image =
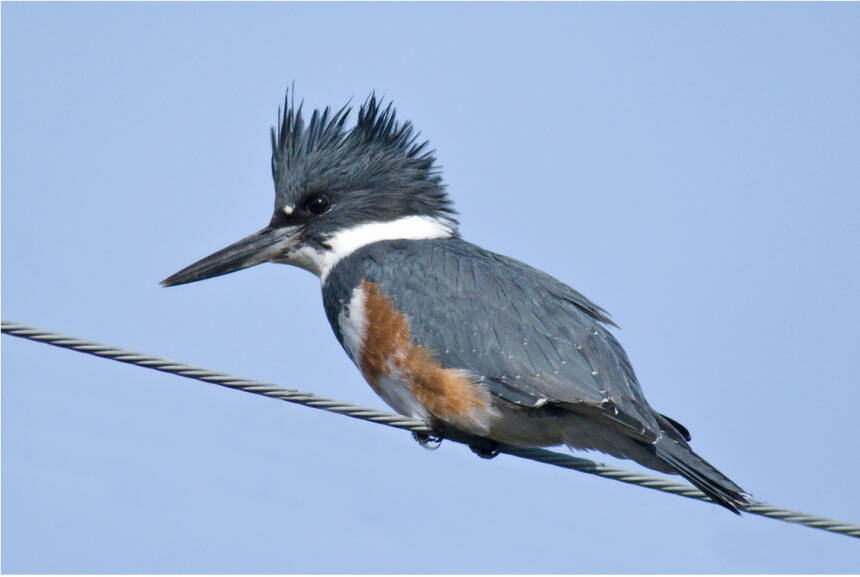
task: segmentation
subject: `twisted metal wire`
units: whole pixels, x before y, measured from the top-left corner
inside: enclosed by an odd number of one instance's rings
[[[432,430],[422,421],[264,382],[253,380],[131,351],[3,320],[2,333],[155,370],[327,411],[424,435],[432,435]],[[586,459],[544,449],[502,445],[498,452],[526,459],[595,475],[694,499],[710,502],[709,498],[691,485],[609,466]],[[860,526],[784,508],[754,500],[742,509],[749,513],[845,535],[860,539]]]

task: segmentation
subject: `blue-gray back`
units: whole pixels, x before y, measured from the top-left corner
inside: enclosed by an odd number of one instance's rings
[[[539,406],[550,403],[611,419],[630,435],[652,443],[660,432],[655,413],[644,398],[626,353],[604,324],[611,323],[602,309],[573,289],[550,276],[516,260],[490,252],[457,238],[444,239],[383,241],[361,248],[334,267],[326,281],[323,294],[327,314],[338,338],[342,342],[337,319],[354,287],[364,280],[377,283],[407,317],[415,343],[432,349],[444,367],[466,369],[492,393],[510,402],[526,406]]]

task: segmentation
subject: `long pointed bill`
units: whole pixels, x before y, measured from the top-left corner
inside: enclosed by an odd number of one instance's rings
[[[297,244],[299,240],[299,227],[285,227],[271,228],[267,227],[195,263],[174,274],[161,282],[164,287],[174,286],[206,279],[226,274],[267,262],[279,256]]]

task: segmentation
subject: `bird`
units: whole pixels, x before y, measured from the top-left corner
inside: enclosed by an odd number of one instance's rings
[[[434,433],[417,438],[421,443],[445,438],[464,439],[480,457],[493,457],[501,446],[536,447],[565,445],[573,450],[593,450],[634,461],[650,469],[683,476],[717,504],[737,513],[750,503],[746,492],[691,449],[689,429],[649,406],[628,356],[610,329],[617,327],[605,310],[563,282],[520,261],[487,250],[460,238],[457,215],[444,183],[435,154],[410,121],[400,121],[393,103],[371,93],[358,108],[355,123],[347,124],[353,109],[349,102],[338,109],[315,109],[307,121],[289,90],[271,133],[271,170],[275,188],[274,211],[267,226],[162,280],[163,286],[174,286],[215,277],[267,262],[289,264],[319,276],[325,313],[337,339],[373,390],[397,413],[425,421]]]

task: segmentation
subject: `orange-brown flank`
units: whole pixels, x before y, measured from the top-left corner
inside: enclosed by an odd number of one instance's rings
[[[379,393],[379,378],[393,368],[407,381],[410,390],[417,400],[434,415],[444,420],[459,416],[465,416],[478,409],[487,408],[487,400],[484,392],[461,371],[443,368],[431,350],[413,343],[408,320],[404,314],[397,310],[389,297],[381,292],[378,284],[363,280],[362,285],[365,296],[366,331],[361,353],[360,369],[373,388]]]

